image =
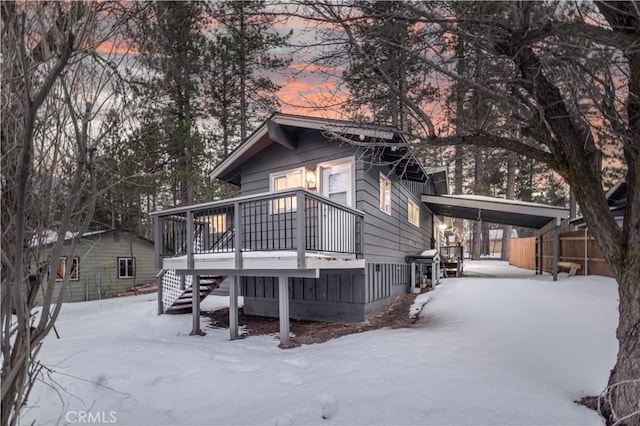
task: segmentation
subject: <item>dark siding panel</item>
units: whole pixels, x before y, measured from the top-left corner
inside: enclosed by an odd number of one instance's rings
[[[333,274],[329,275],[326,275],[324,278],[326,281],[328,289],[328,301],[336,302],[340,302],[340,290],[339,285],[340,287],[339,281],[335,280]]]
[[[289,278],[291,312],[296,312],[295,318],[315,320],[340,321],[338,316],[341,312],[346,316],[341,321],[364,321],[363,315],[365,302],[365,275],[363,270],[352,270],[339,273],[321,272],[319,279],[303,278]],[[277,316],[278,280],[274,277],[242,277],[242,293],[245,297],[245,312],[258,315]],[[270,312],[272,305],[276,308],[273,315],[259,312]],[[329,312],[334,308],[336,312]]]
[[[306,278],[304,282],[312,282],[310,283],[316,282],[316,297],[318,301],[327,301],[328,299],[328,288],[327,281],[322,279],[314,280],[315,279],[310,279]]]
[[[339,275],[335,278],[340,281],[341,301],[351,303],[354,301],[353,296],[353,283],[351,279],[352,275],[343,275],[341,276]]]
[[[364,303],[365,299],[365,289],[364,285],[365,275],[352,275],[353,283],[353,303]]]
[[[358,304],[309,301],[297,301],[294,303],[290,303],[290,317],[295,319],[316,320],[335,322],[361,322],[365,320],[364,304]],[[244,311],[246,314],[272,317],[278,317],[278,299],[261,299],[245,298],[245,304]]]
[[[316,300],[315,293],[315,283],[314,283],[309,280],[305,282],[304,283],[304,300]]]
[[[293,299],[298,300],[302,300],[304,296],[304,282],[302,278],[295,278],[293,281],[293,290],[290,296]]]
[[[264,297],[269,298],[274,298],[276,293],[275,291],[274,293],[274,283],[272,278],[270,277],[266,277],[268,278],[264,278]]]
[[[383,264],[367,264],[367,286],[369,293],[366,299],[367,304],[395,297],[399,294],[407,291],[410,277],[409,265],[405,263],[387,263]]]

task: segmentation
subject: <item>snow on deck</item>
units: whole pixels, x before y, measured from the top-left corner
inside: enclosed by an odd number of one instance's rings
[[[284,250],[275,250],[273,251],[242,251],[242,269],[298,269],[298,251]],[[364,268],[365,260],[356,258],[355,254],[341,253],[327,253],[305,252],[305,260],[307,269],[349,269]],[[235,252],[194,253],[194,269],[235,269]],[[187,255],[181,256],[163,258],[163,269],[187,269]]]
[[[597,414],[573,402],[582,396],[598,394],[604,387],[616,354],[617,293],[614,280],[601,277],[561,277],[557,283],[547,276],[527,278],[447,278],[435,291],[418,296],[416,308],[425,303],[416,326],[406,329],[383,329],[339,338],[325,343],[284,350],[278,349],[273,336],[252,337],[229,342],[227,330],[205,328],[206,337],[189,336],[191,316],[156,316],[156,298],[148,295],[64,305],[57,327],[62,339],[49,336],[42,351],[41,360],[56,371],[52,376],[65,390],[58,393],[42,383],[37,384],[23,418],[23,424],[73,423],[75,411],[114,414],[119,425],[254,425],[295,424],[299,425],[560,424],[604,424]],[[210,306],[223,305],[218,297]],[[465,262],[465,269],[474,267],[474,262]],[[329,412],[331,419],[321,418]]]

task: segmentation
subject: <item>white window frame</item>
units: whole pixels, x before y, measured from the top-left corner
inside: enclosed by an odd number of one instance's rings
[[[391,197],[392,187],[390,179],[384,175],[385,174],[380,173],[379,186],[380,204],[379,206],[380,210],[389,215],[392,215]],[[384,188],[388,186],[388,197],[386,188]]]
[[[306,170],[304,167],[300,167],[279,172],[270,173],[269,178],[269,184],[270,192],[300,188],[305,188],[305,176]],[[270,204],[270,214],[276,214],[294,212],[297,210],[297,199],[294,197],[289,197],[285,199],[275,199]],[[277,190],[275,188],[275,180],[283,177],[287,178],[286,188]],[[290,186],[290,176],[298,173],[300,174],[300,186]]]
[[[65,277],[66,273],[66,266],[67,256],[63,256],[59,258],[58,267],[56,271],[56,281],[63,281]],[[72,259],[72,266],[70,271],[70,275],[69,281],[79,281],[79,257],[75,255]],[[61,278],[58,273],[60,270],[60,264],[62,261],[62,270],[63,274]],[[76,266],[75,271],[74,275],[73,262]]]
[[[409,223],[417,227],[420,227],[420,206],[416,203],[413,201],[409,199],[407,204],[407,208],[408,212],[407,216]]]
[[[118,257],[117,260],[118,275],[118,279],[130,279],[135,278],[136,272],[136,258],[134,257]],[[129,275],[121,275],[121,262],[124,261],[128,261],[130,260],[131,262],[131,269],[129,269],[126,265],[125,267],[128,271]]]

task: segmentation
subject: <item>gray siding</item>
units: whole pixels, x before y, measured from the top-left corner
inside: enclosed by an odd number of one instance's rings
[[[134,284],[154,283],[156,274],[153,243],[134,236],[130,239],[130,234],[122,233],[108,232],[82,239],[77,246],[73,256],[79,258],[79,275],[77,281],[70,281],[64,292],[64,302],[76,302],[111,297],[117,293],[129,290]],[[118,257],[131,257],[132,252],[135,259],[136,265],[136,278],[118,278]],[[70,245],[64,245],[62,256],[68,256],[70,249]],[[56,287],[61,288],[62,284],[57,282]]]
[[[416,195],[415,195],[391,173],[389,167],[369,167],[362,161],[356,171],[357,209],[365,213],[364,245],[364,255],[368,262],[379,263],[405,263],[405,256],[431,247],[432,227],[432,215]],[[381,171],[391,182],[391,216],[380,209],[379,178]],[[408,222],[407,203],[409,198],[420,206],[420,228]]]

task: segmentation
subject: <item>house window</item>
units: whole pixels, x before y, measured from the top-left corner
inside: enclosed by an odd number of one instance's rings
[[[278,191],[297,188],[302,188],[304,184],[304,177],[305,169],[303,168],[296,169],[283,172],[271,174],[270,177],[270,191]],[[297,203],[295,195],[291,195],[273,200],[271,208],[273,213],[283,213],[296,211]]]
[[[386,177],[380,173],[380,210],[390,215],[391,215],[391,184],[390,180]]]
[[[212,233],[224,233],[227,229],[226,224],[227,214],[217,214],[212,216],[209,222],[209,231]]]
[[[67,257],[61,257],[59,260],[57,269],[56,274],[56,281],[62,281],[65,276]],[[71,267],[69,280],[74,281],[79,281],[79,257],[73,257]]]
[[[135,258],[129,257],[118,257],[118,278],[133,278],[135,275]]]
[[[412,201],[408,199],[408,221],[412,224],[418,227],[420,226],[420,209],[418,205]]]

